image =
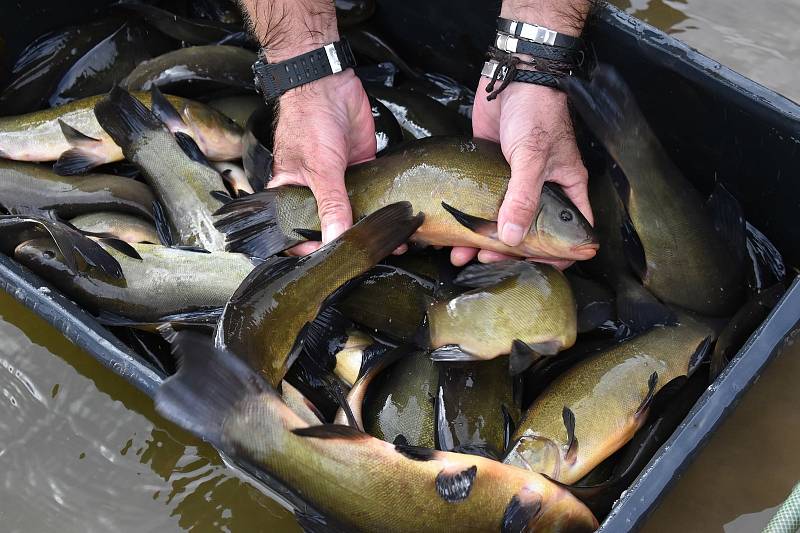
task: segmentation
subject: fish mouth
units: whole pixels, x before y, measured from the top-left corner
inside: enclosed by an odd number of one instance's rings
[[[577,260],[584,260],[593,258],[596,254],[599,248],[599,243],[595,241],[588,241],[572,247],[571,250],[572,254],[576,257]]]

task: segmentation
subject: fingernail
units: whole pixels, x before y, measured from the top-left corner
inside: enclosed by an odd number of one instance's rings
[[[508,246],[517,246],[523,241],[523,228],[517,224],[507,223],[503,227],[500,236],[501,240]]]
[[[331,241],[335,239],[345,231],[345,227],[342,223],[336,222],[330,224],[326,226],[323,231],[323,242],[326,244]]]

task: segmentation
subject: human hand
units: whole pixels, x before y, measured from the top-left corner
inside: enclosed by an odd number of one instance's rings
[[[498,215],[499,238],[508,246],[516,246],[522,241],[532,222],[537,208],[544,181],[559,183],[566,195],[592,224],[593,219],[588,197],[588,176],[576,144],[572,124],[568,112],[566,95],[551,88],[523,83],[512,83],[492,101],[486,100],[488,79],[482,78],[479,84],[473,110],[473,136],[499,142],[503,152],[511,167],[511,179]],[[505,255],[493,251],[462,247],[454,247],[451,253],[451,261],[458,266],[464,265],[477,255],[479,262],[491,262],[507,259]],[[540,260],[565,269],[571,261]]]
[[[349,165],[373,159],[377,150],[373,118],[368,98],[359,79],[349,69],[292,90],[280,97],[275,132],[273,174],[269,187],[291,184],[309,187],[316,198],[322,233],[323,244],[333,240],[352,225],[352,214],[344,182],[345,169]],[[291,250],[293,254],[303,255],[316,250],[322,243],[309,241],[301,244]]]

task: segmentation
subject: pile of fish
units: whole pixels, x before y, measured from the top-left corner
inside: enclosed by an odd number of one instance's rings
[[[18,58],[0,98],[0,249],[91,313],[168,379],[156,396],[158,411],[233,456],[251,462],[312,507],[297,518],[308,530],[423,531],[591,531],[785,291],[779,252],[744,219],[736,199],[718,183],[707,202],[673,163],[621,77],[610,66],[598,65],[589,82],[574,77],[565,88],[577,113],[582,152],[587,165],[596,224],[593,228],[556,185],[545,184],[533,224],[520,246],[508,247],[497,239],[496,219],[511,173],[498,145],[468,136],[473,93],[455,80],[408,65],[380,36],[369,20],[375,6],[369,1],[336,1],[343,35],[348,36],[362,65],[357,69],[372,100],[379,153],[377,159],[348,168],[345,178],[356,224],[337,239],[302,258],[290,255],[294,245],[321,238],[315,200],[309,189],[293,186],[270,188],[272,111],[255,92],[250,69],[256,53],[234,4],[225,0],[206,0],[170,10],[128,0],[114,6],[105,19],[39,36]],[[501,252],[518,259],[454,268],[442,247],[469,246]],[[554,259],[577,261],[564,273],[540,261]],[[396,257],[391,252],[404,242],[412,242],[412,251]]]

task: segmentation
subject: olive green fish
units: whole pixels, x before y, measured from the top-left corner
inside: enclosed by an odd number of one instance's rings
[[[501,357],[490,361],[459,363],[445,363],[440,366],[438,389],[436,397],[436,425],[439,449],[486,455],[493,458],[502,457],[511,437],[511,433],[520,417],[520,407],[514,397],[515,379],[508,373],[508,361]]]
[[[259,95],[239,95],[223,97],[209,101],[208,104],[211,108],[215,109],[231,119],[241,128],[245,128],[248,120],[254,112],[265,107],[264,99]]]
[[[152,219],[154,195],[148,186],[128,178],[103,174],[92,174],[80,177],[64,177],[53,172],[49,167],[28,163],[0,159],[0,205],[11,214],[38,213],[52,213],[62,218],[69,218],[98,211],[110,211],[129,214]]]
[[[213,213],[224,203],[211,193],[215,191],[225,191],[225,186],[218,171],[210,166],[191,139],[182,133],[172,134],[158,117],[172,115],[175,111],[157,90],[153,91],[153,111],[148,110],[141,102],[125,91],[117,87],[105,98],[97,103],[95,111],[98,121],[125,153],[126,158],[135,164],[142,172],[154,191],[164,209],[171,237],[179,245],[200,247],[210,251],[221,251],[225,250],[224,237],[214,226]]]
[[[366,351],[375,343],[374,339],[365,333],[355,330],[351,330],[347,332],[347,338],[343,346],[335,354],[335,360],[334,373],[345,382],[348,386],[352,386],[358,379]]]
[[[679,324],[672,326],[657,326],[643,334],[617,344],[578,363],[555,380],[530,406],[514,435],[512,447],[505,459],[505,463],[545,474],[555,480],[568,484],[574,483],[628,442],[645,421],[654,395],[674,379],[692,374],[707,352],[715,333],[710,328],[686,315],[679,315]]]
[[[512,374],[520,373],[541,357],[553,355],[573,345],[577,334],[576,306],[570,285],[565,276],[552,266],[512,260],[491,264],[475,264],[464,269],[456,279],[455,283],[474,288],[450,300],[437,302],[428,311],[428,318],[433,359],[439,361],[470,361],[493,358],[510,353],[509,368]]]
[[[497,215],[510,178],[510,168],[497,144],[484,140],[455,137],[439,137],[412,141],[376,160],[353,166],[347,170],[345,180],[355,220],[393,202],[408,201],[425,214],[425,222],[411,239],[416,243],[446,246],[467,246],[491,250],[515,256],[583,260],[594,256],[597,246],[591,226],[572,203],[550,185],[545,185],[534,220],[523,242],[517,247],[506,246],[497,237]],[[260,257],[268,257],[310,238],[319,239],[319,219],[313,193],[306,187],[282,186],[262,191],[227,204],[218,212],[222,219],[216,224],[227,236],[229,249]]]
[[[717,195],[712,202],[716,208],[716,218],[689,181],[685,179],[645,120],[629,88],[612,67],[600,66],[596,70],[590,83],[573,78],[568,79],[569,93],[573,104],[594,134],[599,138],[624,172],[626,181],[616,184],[633,226],[626,228],[626,254],[633,269],[640,276],[645,287],[661,300],[705,315],[726,316],[735,312],[742,300],[744,281],[743,256],[745,251],[744,222],[739,207],[729,194]]]
[[[376,264],[410,236],[422,222],[423,215],[413,215],[411,205],[405,201],[384,207],[358,223],[337,239],[313,253],[303,257],[276,257],[258,266],[242,284],[226,306],[217,331],[217,337],[224,345],[242,357],[274,385],[278,384],[314,331],[310,325],[323,306],[338,289]]]
[[[60,174],[80,174],[100,165],[123,159],[123,151],[100,126],[94,114],[95,106],[106,96],[100,95],[74,101],[58,107],[16,116],[0,117],[0,157],[23,161],[57,161],[54,169]],[[228,160],[240,158],[242,153],[241,129],[227,117],[203,104],[180,98],[168,96],[168,100],[178,111],[181,120],[168,121],[168,125],[172,131],[185,133],[193,138],[204,153],[212,160]],[[150,95],[146,93],[135,93],[136,97],[150,107]]]
[[[122,213],[101,211],[78,216],[69,220],[70,225],[85,233],[94,235],[109,236],[131,243],[138,243],[161,244],[155,226],[151,223],[139,217]]]
[[[513,525],[521,531],[589,533],[599,526],[591,512],[568,492],[538,474],[480,457],[388,444],[344,425],[309,426],[281,401],[273,389],[233,354],[209,347],[207,339],[189,332],[180,332],[175,353],[184,361],[175,377],[168,380],[157,392],[155,404],[162,415],[214,444],[225,453],[247,460],[301,495],[310,507],[323,515],[315,522],[326,529],[335,524],[345,531],[367,531],[371,532],[500,531]]]
[[[81,268],[77,275],[66,268],[63,255],[50,238],[40,238],[21,243],[14,252],[14,258],[52,284],[59,290],[92,312],[103,311],[138,322],[158,322],[168,316],[204,311],[223,307],[241,282],[253,270],[253,264],[245,256],[225,252],[201,253],[147,244],[130,244],[140,260],[101,241],[100,245],[120,264],[125,280],[120,282],[87,268]]]

